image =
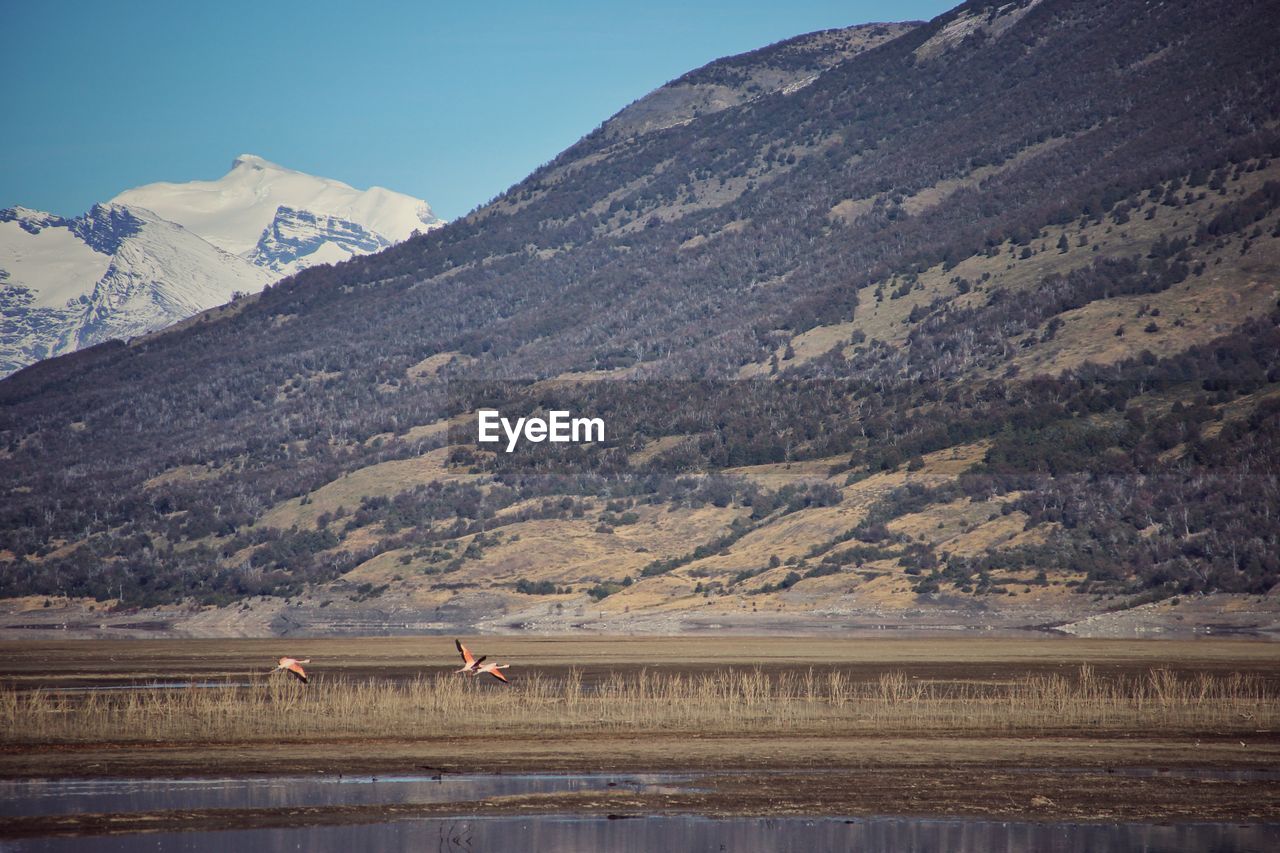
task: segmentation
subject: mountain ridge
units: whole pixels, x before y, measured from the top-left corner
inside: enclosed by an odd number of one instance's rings
[[[606,135],[617,138],[663,129],[776,92],[788,93],[809,84],[830,67],[890,40],[917,26],[920,22],[872,23],[805,34],[736,56],[716,60],[684,75],[635,101],[603,123],[602,129]]]

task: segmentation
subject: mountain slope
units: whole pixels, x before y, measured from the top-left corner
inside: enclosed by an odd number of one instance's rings
[[[997,6],[972,3],[812,70],[803,79],[694,115],[672,95],[674,121],[617,116],[489,205],[452,224],[374,255],[300,273],[232,313],[133,345],[104,347],[36,366],[0,383],[0,435],[4,436],[6,592],[86,594],[133,603],[274,595],[272,630],[333,629],[342,616],[365,631],[393,624],[569,627],[580,624],[724,624],[784,618],[903,624],[902,620],[982,625],[1072,623],[1106,608],[1172,607],[1175,594],[1235,595],[1232,613],[1280,579],[1276,468],[1280,386],[1275,282],[1280,275],[1280,60],[1270,43],[1277,3],[1042,1]],[[521,414],[554,407],[605,418],[603,445],[491,454],[464,429],[481,404]],[[781,60],[770,48],[729,63],[746,80],[765,79]],[[157,450],[155,424],[179,439]]]
[[[822,31],[797,37],[742,55],[715,61],[651,92],[619,112],[602,126],[606,134],[615,139],[630,137],[675,126],[779,92],[790,93],[806,86],[831,67],[901,35],[916,26],[919,22],[872,24]]]

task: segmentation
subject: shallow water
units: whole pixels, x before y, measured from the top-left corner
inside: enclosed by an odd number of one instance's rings
[[[34,780],[0,781],[0,816],[42,816],[89,813],[132,813],[181,809],[264,809],[348,805],[408,804],[473,801],[496,796],[618,789],[649,793],[689,778],[678,774],[500,774],[472,775],[445,773],[439,779],[428,775],[376,775],[155,780],[151,779]]]
[[[1043,823],[889,817],[857,819],[715,818],[680,815],[612,819],[601,816],[550,815],[485,817],[472,815],[468,803],[494,796],[617,789],[645,792],[664,791],[696,779],[692,774],[591,774],[538,774],[338,776],[155,780],[125,779],[0,781],[0,826],[5,816],[47,816],[86,813],[137,813],[179,809],[285,809],[308,806],[457,803],[457,818],[412,818],[370,824],[34,839],[0,842],[0,851],[221,851],[225,850],[332,851],[418,849],[512,853],[535,850],[575,851],[711,851],[729,853],[856,850],[862,853],[948,851],[1090,853],[1205,851],[1280,851],[1280,825]]]
[[[284,851],[423,850],[519,853],[542,851],[573,853],[670,851],[744,853],[848,851],[863,853],[926,853],[930,851],[1028,853],[1116,853],[1123,851],[1214,851],[1220,853],[1280,850],[1280,826],[1239,826],[1223,824],[1150,825],[1038,824],[979,821],[875,818],[848,821],[837,819],[717,819],[671,816],[618,820],[564,816],[408,820],[369,825],[27,840],[0,844],[4,851],[92,851],[96,853],[133,853],[137,851]]]

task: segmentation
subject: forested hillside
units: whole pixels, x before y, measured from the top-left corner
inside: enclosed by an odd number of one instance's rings
[[[123,606],[287,596],[292,619],[320,621],[329,606],[431,613],[448,623],[495,611],[513,624],[564,624],[583,608],[621,613],[958,608],[988,614],[1020,606],[1032,621],[1203,592],[1267,593],[1280,578],[1280,293],[1280,54],[1274,46],[1280,3],[1037,0],[1005,4],[967,3],[933,21],[817,33],[707,66],[638,101],[503,195],[461,220],[373,256],[313,269],[171,331],[43,362],[0,383],[0,594],[99,598]],[[606,419],[606,442],[567,450],[538,444],[507,455],[474,446],[474,408],[482,404],[521,414],[556,407]]]

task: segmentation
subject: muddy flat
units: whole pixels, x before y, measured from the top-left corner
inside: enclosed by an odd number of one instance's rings
[[[1141,673],[1160,666],[1181,673],[1249,673],[1280,682],[1280,643],[1243,639],[1147,640],[1097,640],[1031,635],[1015,638],[985,639],[961,634],[927,639],[857,639],[822,637],[519,637],[507,635],[461,638],[463,642],[495,659],[510,663],[520,678],[539,673],[557,676],[576,667],[588,682],[617,671],[712,672],[725,666],[771,670],[835,669],[860,679],[872,679],[887,671],[901,671],[916,678],[952,680],[1010,679],[1034,673],[1069,672],[1086,662],[1102,673]],[[404,679],[448,670],[458,657],[451,637],[391,638],[0,641],[0,684],[19,688],[127,684],[163,681],[241,678],[269,669],[282,654],[313,659],[312,671],[335,676]]]

